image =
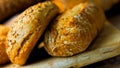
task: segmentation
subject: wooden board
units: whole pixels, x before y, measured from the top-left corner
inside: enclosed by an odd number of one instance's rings
[[[90,46],[86,51],[77,55],[70,57],[63,58],[57,57],[51,57],[41,61],[36,62],[31,64],[25,65],[20,67],[20,66],[13,64],[9,64],[2,67],[5,68],[17,68],[15,67],[24,68],[29,68],[27,67],[34,68],[59,68],[74,67],[82,67],[93,63],[107,59],[115,56],[120,55],[120,31],[112,25],[106,21],[106,22],[101,33],[100,34],[96,39],[96,41],[95,39],[92,45],[90,45]]]

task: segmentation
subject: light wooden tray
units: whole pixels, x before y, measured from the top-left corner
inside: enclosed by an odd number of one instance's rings
[[[100,34],[96,39],[96,41],[95,39],[92,45],[89,45],[91,46],[87,49],[88,50],[84,52],[77,55],[71,57],[61,58],[55,57],[51,57],[47,59],[40,61],[30,64],[24,66],[20,66],[13,64],[9,64],[2,67],[5,68],[27,68],[31,67],[29,68],[60,68],[75,67],[82,67],[93,63],[107,59],[115,56],[120,55],[120,31],[112,25],[107,21],[106,22],[101,33]]]

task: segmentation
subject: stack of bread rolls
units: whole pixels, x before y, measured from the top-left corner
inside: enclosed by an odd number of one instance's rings
[[[38,1],[34,3],[38,3],[28,8],[15,18],[15,20],[10,27],[7,27],[3,25],[0,27],[0,31],[3,32],[0,37],[0,58],[0,64],[2,64],[8,62],[10,58],[10,60],[12,63],[20,65],[24,65],[26,62],[32,50],[35,46],[38,40],[45,31],[44,40],[42,41],[42,45],[48,53],[49,54],[53,56],[63,56],[65,57],[74,55],[82,52],[85,51],[94,39],[100,32],[102,30],[102,26],[103,26],[106,19],[104,13],[104,11],[108,9],[112,5],[117,2],[119,1],[115,0],[108,0],[104,2],[103,0],[57,0],[52,0],[41,2]],[[0,1],[3,5],[1,6],[0,4],[0,15],[3,15],[0,17],[0,21],[4,20],[4,19],[13,14],[19,10],[31,5],[32,1],[27,0],[27,1],[20,0],[22,4],[15,4],[19,2],[14,1],[13,3],[12,0],[9,0],[8,5],[5,5],[4,2]],[[109,3],[110,5],[105,6],[103,3]],[[10,9],[15,6],[16,7],[15,10],[10,10]],[[4,33],[3,28],[4,26],[5,30],[5,32]],[[27,6],[22,6],[24,4]],[[3,12],[3,10],[8,12]],[[1,61],[5,60],[2,63]],[[3,40],[1,40],[2,37]],[[10,5],[9,7],[7,6]],[[6,1],[8,0],[4,0]]]

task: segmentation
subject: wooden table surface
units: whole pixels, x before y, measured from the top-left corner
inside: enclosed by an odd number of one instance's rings
[[[114,57],[110,59],[109,59],[99,62],[89,65],[85,67],[82,68],[120,68],[120,55],[115,57]],[[111,23],[120,30],[120,3],[118,4],[114,6],[112,6],[114,7],[110,9],[110,10],[106,12],[106,15],[109,22],[110,20],[110,24]]]

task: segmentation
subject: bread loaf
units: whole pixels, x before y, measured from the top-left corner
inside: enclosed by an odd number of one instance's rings
[[[79,5],[77,5],[71,9],[67,11],[61,15],[56,18],[52,24],[51,22],[51,24],[47,30],[45,34],[44,42],[45,46],[44,46],[48,53],[53,56],[71,56],[79,53],[82,52],[87,49],[87,48],[100,31],[105,21],[105,17],[103,11],[95,5],[91,3],[87,3],[88,2],[84,3],[80,3]]]
[[[25,64],[26,61],[30,53],[34,47],[36,43],[47,26],[50,21],[58,12],[58,7],[53,3],[49,1],[46,2],[40,3],[39,3],[33,6],[32,6],[24,11],[24,12],[19,15],[16,20],[12,25],[11,29],[8,33],[7,40],[9,41],[7,41],[8,43],[7,50],[6,50],[9,57],[12,63],[21,65]]]
[[[52,1],[59,7],[60,11],[60,13],[62,13],[67,10],[70,9],[77,4],[88,1],[89,0],[50,0]]]
[[[2,25],[0,25],[0,64],[3,64],[9,61],[9,59],[6,53],[6,47],[4,46],[8,45],[6,43],[6,39],[9,28]]]
[[[120,1],[118,0],[50,0],[53,1],[60,9],[60,13],[62,13],[67,10],[72,8],[74,6],[80,3],[88,2],[92,2],[93,3],[97,6],[100,7],[105,11],[109,9],[110,9],[111,6]]]

